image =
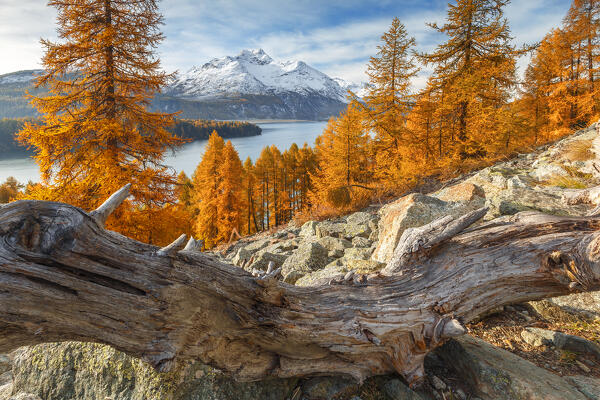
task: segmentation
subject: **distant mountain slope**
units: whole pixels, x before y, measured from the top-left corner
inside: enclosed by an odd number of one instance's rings
[[[292,119],[323,120],[342,111],[346,105],[347,88],[342,86],[334,79],[301,61],[276,62],[263,51],[264,50],[244,50],[236,56],[216,58],[198,67],[194,67],[177,77],[153,102],[155,109],[169,112],[182,111],[181,118],[201,119]],[[23,96],[26,90],[31,88],[32,81],[42,70],[29,70],[0,75],[0,118],[5,117],[13,118],[33,116],[37,115]]]
[[[0,118],[20,118],[38,116],[38,113],[28,104],[28,100],[24,96],[27,90],[33,94],[38,93],[32,86],[32,82],[35,77],[41,74],[43,70],[25,70],[6,74],[0,76]]]

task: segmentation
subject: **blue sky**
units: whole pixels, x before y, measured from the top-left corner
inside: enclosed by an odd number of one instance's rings
[[[332,76],[358,82],[364,79],[364,70],[369,57],[374,54],[381,35],[388,27],[394,16],[398,16],[417,41],[418,49],[426,51],[432,49],[444,39],[426,26],[426,22],[443,22],[447,6],[447,0],[384,0],[378,1],[332,0],[162,0],[160,5],[165,21],[164,31],[166,39],[159,49],[164,69],[185,71],[194,65],[200,65],[214,57],[238,54],[243,48],[262,48],[275,59],[300,59]],[[22,69],[38,68],[42,52],[39,37],[55,38],[55,11],[46,6],[46,0],[0,0],[0,74]],[[570,4],[571,0],[513,0],[506,11],[516,43],[530,43],[538,41],[553,27],[559,26]],[[424,71],[417,86],[423,81],[428,71]],[[521,60],[521,66],[526,64],[528,60]]]

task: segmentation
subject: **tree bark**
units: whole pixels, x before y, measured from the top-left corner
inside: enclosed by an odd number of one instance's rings
[[[564,218],[528,212],[496,220],[463,231],[474,218],[474,213],[457,223],[447,220],[435,221],[432,227],[413,234],[434,235],[421,241],[404,239],[395,258],[400,264],[386,268],[388,274],[359,275],[318,287],[298,287],[276,280],[277,271],[256,278],[243,270],[217,261],[198,250],[197,242],[191,240],[185,248],[182,238],[162,249],[133,240],[102,228],[106,213],[127,196],[123,192],[92,213],[61,203],[22,200],[0,207],[0,353],[25,345],[66,340],[102,342],[147,361],[160,370],[169,370],[177,360],[195,359],[223,370],[239,380],[342,374],[362,380],[369,376],[397,371],[413,385],[422,379],[424,355],[451,337],[466,333],[463,324],[494,307],[582,291],[600,290],[600,217]]]

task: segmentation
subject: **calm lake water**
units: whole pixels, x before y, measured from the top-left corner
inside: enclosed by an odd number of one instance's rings
[[[262,135],[258,136],[230,139],[240,156],[242,162],[248,157],[256,160],[264,146],[276,145],[282,152],[294,143],[301,147],[305,142],[312,146],[317,136],[321,134],[327,122],[275,122],[257,123],[262,129]],[[166,164],[172,167],[178,172],[183,170],[189,177],[193,173],[204,152],[206,141],[198,141],[186,145],[173,155],[169,154],[166,158]],[[37,166],[31,158],[21,158],[20,159],[0,160],[0,183],[10,176],[15,177],[19,182],[35,181],[39,180],[39,172]]]

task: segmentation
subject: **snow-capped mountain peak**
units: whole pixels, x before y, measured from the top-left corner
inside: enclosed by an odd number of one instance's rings
[[[346,91],[332,78],[301,61],[275,61],[261,49],[242,50],[237,56],[229,56],[213,59],[199,67],[194,67],[177,78],[170,87],[169,94],[190,99],[197,99],[237,95],[280,95],[292,92],[303,95],[318,95],[340,101],[346,101]]]

